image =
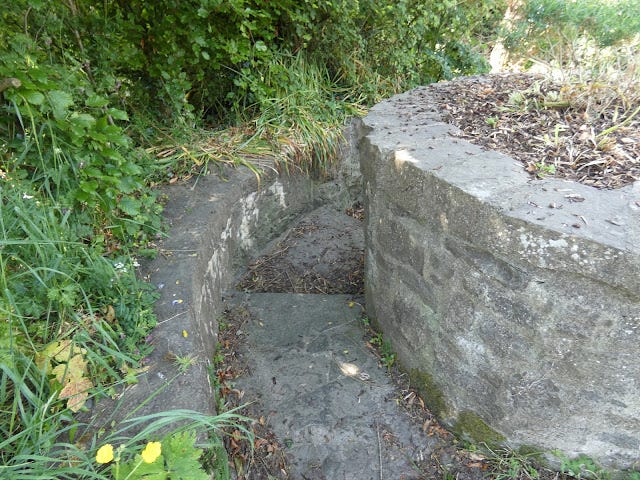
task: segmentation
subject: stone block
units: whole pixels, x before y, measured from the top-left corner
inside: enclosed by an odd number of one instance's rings
[[[548,451],[558,450],[571,457],[587,455],[604,467],[615,470],[637,468],[640,437],[640,397],[637,393],[640,365],[640,184],[608,192],[554,179],[533,181],[518,162],[502,154],[483,150],[450,135],[456,129],[444,123],[429,98],[429,88],[420,88],[379,103],[362,121],[359,153],[364,182],[366,213],[366,299],[368,311],[397,349],[400,362],[422,388],[439,417],[466,438],[517,447],[530,445]]]

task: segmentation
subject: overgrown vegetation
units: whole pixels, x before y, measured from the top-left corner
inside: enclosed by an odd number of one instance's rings
[[[144,342],[156,321],[152,311],[155,292],[136,276],[137,258],[153,254],[153,242],[161,233],[161,207],[151,186],[208,170],[212,161],[260,167],[257,158],[272,158],[283,168],[320,172],[330,164],[344,120],[385,96],[420,84],[488,70],[487,48],[495,39],[508,2],[501,0],[442,0],[434,3],[417,0],[282,0],[274,3],[255,0],[163,0],[159,1],[15,0],[4,5],[0,15],[0,351],[0,478],[53,478],[52,464],[61,468],[55,478],[106,478],[109,469],[94,463],[98,446],[126,436],[121,426],[88,439],[61,441],[75,431],[74,414],[91,398],[112,393],[115,385],[136,369],[151,347]],[[605,5],[592,0],[582,2],[583,9],[566,9],[564,1],[531,0],[521,15],[525,21],[506,37],[507,44],[524,46],[513,55],[539,53],[557,47],[559,37],[577,42],[591,35],[599,45],[610,46],[638,32],[638,16],[616,13],[638,10],[638,0],[627,0]],[[122,459],[136,459],[135,452],[157,432],[151,427],[128,441]],[[203,417],[197,427],[210,428],[217,423]],[[560,36],[553,26],[564,27]]]
[[[526,61],[532,57],[542,60],[560,60],[565,64],[575,63],[579,59],[574,56],[574,46],[591,42],[598,48],[612,47],[631,39],[640,32],[640,17],[636,14],[640,9],[640,0],[603,1],[599,0],[584,0],[567,2],[556,0],[530,0],[525,2],[518,2],[516,20],[506,32],[506,42],[511,52]]]

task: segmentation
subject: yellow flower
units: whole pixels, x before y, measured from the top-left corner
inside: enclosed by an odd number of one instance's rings
[[[105,444],[97,451],[96,456],[96,462],[100,464],[106,464],[110,462],[114,459],[114,450],[112,444]]]
[[[149,442],[141,454],[142,459],[146,463],[154,463],[161,454],[161,442]]]

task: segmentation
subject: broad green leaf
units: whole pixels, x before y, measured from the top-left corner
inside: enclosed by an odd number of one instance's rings
[[[97,108],[106,106],[109,102],[109,100],[101,96],[97,95],[92,95],[85,100],[85,105],[89,107],[97,107]]]
[[[168,469],[172,474],[172,480],[208,480],[210,476],[203,470],[199,459],[203,451],[195,447],[195,433],[191,432],[182,432],[171,436],[162,441],[163,451]]]
[[[40,105],[44,102],[45,98],[45,97],[41,92],[37,91],[27,91],[23,93],[23,96],[27,102],[33,105]]]
[[[69,107],[73,105],[73,100],[72,96],[68,93],[63,91],[57,90],[53,90],[48,93],[49,102],[52,108],[53,114],[55,119],[61,119],[65,116],[68,111]]]
[[[131,193],[141,188],[142,184],[134,178],[130,176],[125,176],[120,179],[119,186],[121,193]]]
[[[122,156],[118,150],[111,148],[107,147],[102,149],[101,152],[103,156],[112,160],[121,160]]]
[[[134,216],[140,214],[140,205],[141,207],[140,201],[134,198],[126,196],[121,199],[118,206],[124,213],[130,216]]]
[[[142,171],[141,167],[133,162],[129,161],[120,166],[122,172],[129,175],[138,175],[142,173]]]
[[[89,166],[90,167],[85,167],[83,170],[84,175],[88,177],[99,178],[103,176],[103,172],[99,169],[95,167]]]
[[[96,123],[96,119],[92,115],[84,113],[76,113],[74,112],[71,116],[71,121],[75,124],[79,125],[83,127],[88,128],[92,127]]]
[[[113,119],[127,121],[129,118],[126,112],[122,110],[114,108],[110,108],[107,112]]]
[[[156,480],[166,480],[168,477],[165,467],[164,457],[161,454],[155,462],[148,464],[143,462],[140,455],[136,455],[133,460],[121,465],[118,478],[126,479],[127,478],[133,479]]]

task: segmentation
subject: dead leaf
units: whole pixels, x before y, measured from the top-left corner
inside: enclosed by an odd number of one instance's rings
[[[68,398],[67,407],[73,412],[79,411],[85,403],[88,397],[88,390],[94,387],[94,385],[88,378],[84,377],[68,382],[59,394],[59,398],[63,399]]]
[[[260,438],[259,438],[254,441],[254,449],[259,449],[263,446],[268,445],[268,441],[264,439]]]
[[[111,323],[116,319],[116,315],[114,307],[111,305],[107,305],[106,310],[105,319],[110,323]]]
[[[431,420],[427,420],[423,423],[422,428],[423,432],[427,432],[427,431],[431,424]]]
[[[55,367],[52,371],[55,377],[61,384],[70,382],[82,378],[87,370],[87,361],[85,361],[83,355],[78,354],[71,358],[68,363],[61,363]]]
[[[564,196],[571,202],[582,202],[586,199],[585,198],[578,194],[569,194]]]

